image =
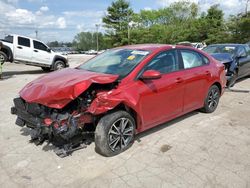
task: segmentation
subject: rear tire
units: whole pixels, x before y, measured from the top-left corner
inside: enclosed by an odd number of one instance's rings
[[[204,102],[204,106],[201,110],[202,112],[207,113],[211,113],[215,111],[218,105],[220,97],[220,90],[217,85],[212,85],[208,91],[207,97],[206,98]]]
[[[3,62],[6,62],[8,57],[7,56],[4,52],[0,51],[0,63],[3,64],[5,63]]]
[[[60,70],[66,67],[66,66],[65,62],[61,61],[62,60],[57,60],[54,64],[53,69],[54,71],[59,70]]]
[[[99,121],[95,131],[95,146],[96,152],[104,156],[109,157],[114,156],[128,149],[132,145],[134,141],[135,129],[135,121],[134,119],[128,112],[124,111],[118,111],[111,113],[104,116]]]

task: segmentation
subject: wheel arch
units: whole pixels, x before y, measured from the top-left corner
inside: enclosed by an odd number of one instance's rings
[[[127,112],[134,118],[135,122],[136,129],[138,129],[141,121],[141,119],[137,112],[132,108],[125,104],[121,102],[121,104],[120,102],[117,106],[110,110],[106,113],[101,116],[103,116],[107,114],[112,113],[119,110],[122,110]]]
[[[6,54],[7,58],[7,61],[11,61],[12,63],[13,59],[13,54],[11,50],[8,46],[3,46],[0,51],[1,51]]]
[[[211,86],[215,85],[219,88],[220,92],[221,95],[222,93],[222,88],[221,84],[217,81],[218,82],[214,82],[210,87],[213,87]]]
[[[52,68],[54,69],[55,62],[58,61],[63,61],[65,63],[65,67],[68,67],[68,64],[67,59],[61,56],[57,55],[55,55],[55,57],[53,59]]]

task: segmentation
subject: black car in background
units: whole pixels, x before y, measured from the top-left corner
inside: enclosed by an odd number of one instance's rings
[[[233,87],[237,79],[245,77],[250,75],[250,47],[246,44],[214,44],[206,47],[203,50],[211,55],[216,59],[221,62],[225,65],[227,80],[227,86],[229,87]]]

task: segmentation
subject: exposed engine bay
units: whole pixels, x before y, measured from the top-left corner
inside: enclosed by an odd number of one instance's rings
[[[79,96],[73,100],[61,109],[52,108],[41,104],[35,103],[30,103],[26,101],[20,97],[14,99],[14,107],[11,108],[11,113],[17,115],[16,124],[22,127],[25,126],[30,129],[31,142],[36,143],[34,144],[39,145],[46,141],[51,143],[56,147],[55,151],[58,156],[64,157],[72,153],[73,151],[84,148],[92,141],[96,125],[99,119],[103,115],[97,115],[87,111],[91,104],[96,98],[98,93],[110,91],[116,87],[117,81],[109,84],[100,84],[94,83],[85,91]]]

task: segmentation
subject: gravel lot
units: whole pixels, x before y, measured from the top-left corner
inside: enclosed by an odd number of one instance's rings
[[[6,63],[4,67],[4,80],[0,80],[0,118],[0,187],[47,187],[128,187],[141,187],[145,188],[170,187],[228,187],[243,188],[250,187],[250,107],[250,78],[239,81],[232,91],[226,91],[221,100],[218,108],[214,114],[204,114],[197,111],[188,114],[168,123],[161,125],[142,134],[138,135],[137,139],[132,148],[117,156],[110,158],[103,157],[94,152],[94,142],[85,149],[74,152],[71,156],[64,158],[57,157],[50,146],[45,143],[39,147],[29,143],[30,138],[26,128],[21,128],[15,125],[15,116],[9,114],[13,99],[24,85],[44,73],[40,68],[22,65]],[[76,66],[90,57],[85,55],[71,55],[70,60],[71,68]]]

